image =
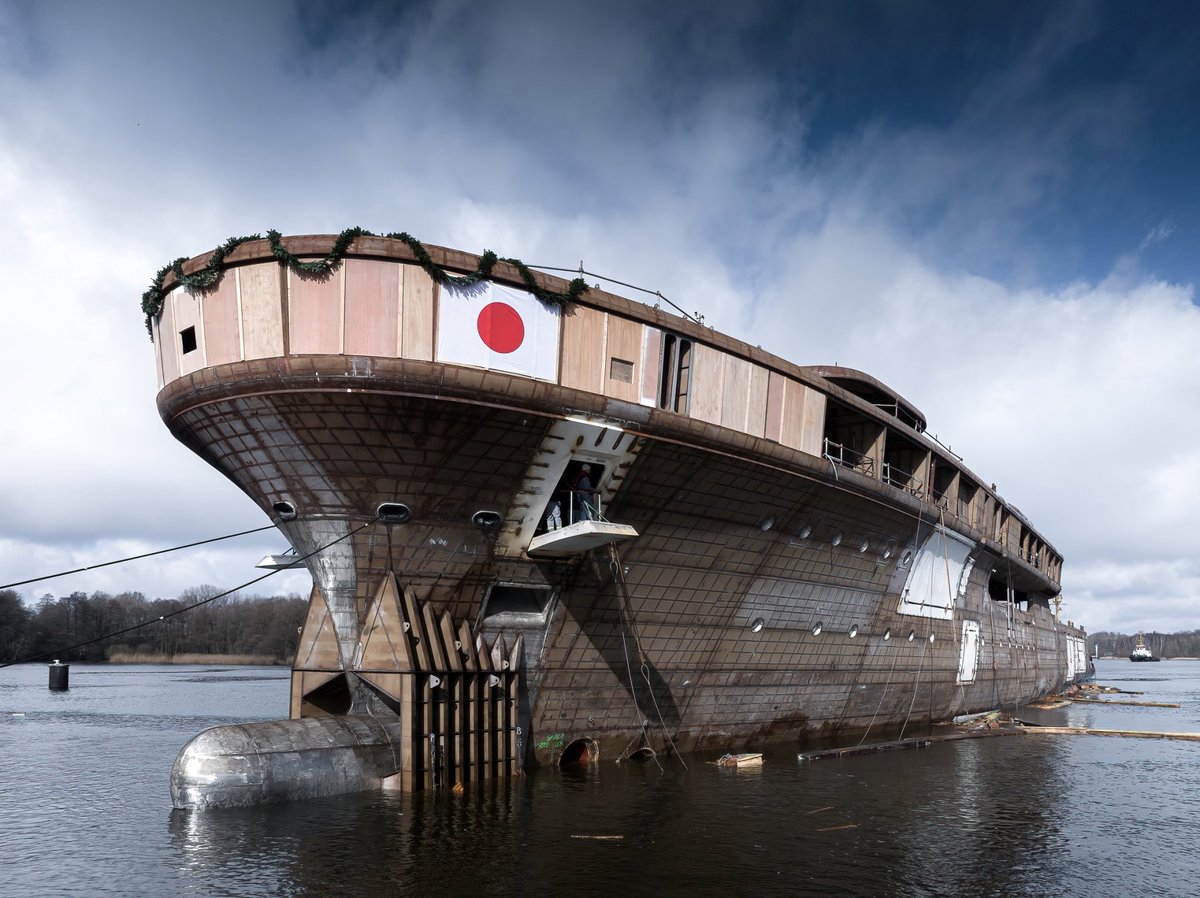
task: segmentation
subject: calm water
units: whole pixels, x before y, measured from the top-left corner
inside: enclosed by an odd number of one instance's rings
[[[49,693],[44,665],[0,669],[0,896],[534,895],[711,896],[750,895],[1057,896],[1196,895],[1200,871],[1200,743],[1062,736],[1012,737],[935,745],[927,750],[801,763],[792,750],[773,750],[760,770],[725,771],[689,757],[689,767],[603,763],[585,776],[543,771],[475,794],[402,796],[373,794],[241,811],[182,812],[171,809],[167,781],[177,749],[202,728],[222,723],[287,716],[287,671],[257,668],[72,665],[69,693]],[[1200,732],[1200,662],[1178,661],[1149,665],[1101,661],[1098,680],[1145,693],[1144,700],[1181,702],[1180,710],[1083,706],[1022,717],[1097,727]]]

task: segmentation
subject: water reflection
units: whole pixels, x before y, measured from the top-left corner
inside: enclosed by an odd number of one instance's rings
[[[4,894],[354,895],[718,895],[1089,896],[1123,894],[1136,871],[1146,871],[1155,895],[1191,895],[1200,873],[1200,768],[1193,743],[1065,737],[1007,737],[938,745],[920,750],[802,763],[787,749],[767,751],[763,767],[725,770],[707,763],[716,754],[679,761],[586,765],[567,772],[550,770],[466,791],[466,795],[377,793],[243,810],[170,811],[167,778],[176,751],[205,725],[281,715],[288,681],[250,682],[237,670],[195,683],[197,671],[73,674],[71,693],[49,694],[42,667],[8,673],[3,705],[26,716],[0,716],[0,831],[5,849]],[[1164,663],[1160,682],[1128,683],[1151,700],[1179,701],[1181,710],[1074,706],[1043,722],[1165,730],[1200,729],[1200,663]]]
[[[388,894],[464,894],[478,884],[519,882],[511,863],[511,844],[520,832],[516,811],[519,796],[501,785],[462,796],[375,793],[245,809],[196,811],[172,810],[167,824],[182,876],[219,894],[260,895],[279,890],[287,894],[340,894],[384,892]]]
[[[491,784],[465,794],[365,795],[241,811],[173,812],[169,826],[182,871],[226,894],[253,894],[271,886],[286,893],[335,894],[376,892],[399,895],[524,894],[537,882],[554,894],[680,894],[686,882],[689,895],[899,894],[1029,895],[1065,874],[1052,854],[1065,838],[1060,813],[1069,786],[1054,745],[1017,738],[936,746],[925,751],[803,763],[788,751],[769,754],[763,767],[726,770],[707,764],[623,765],[582,766],[568,773],[549,772],[518,779],[513,785]]]

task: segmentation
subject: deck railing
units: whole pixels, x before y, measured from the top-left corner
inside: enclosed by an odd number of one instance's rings
[[[590,520],[607,522],[602,510],[602,501],[599,493],[577,490],[566,490],[557,493],[548,505],[545,513],[544,522],[546,530],[555,530],[572,524]]]
[[[925,486],[924,482],[916,478],[915,475],[887,462],[883,462],[883,480],[890,485],[907,492],[917,497],[925,498]]]
[[[875,458],[825,438],[825,446],[824,457],[837,465],[861,472],[870,476],[875,476]]]

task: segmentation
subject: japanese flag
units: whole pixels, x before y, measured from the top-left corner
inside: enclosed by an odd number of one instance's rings
[[[542,303],[526,291],[487,281],[465,288],[442,286],[440,293],[437,350],[437,361],[468,365],[519,374],[551,381],[557,380],[557,364],[559,333],[559,309]]]

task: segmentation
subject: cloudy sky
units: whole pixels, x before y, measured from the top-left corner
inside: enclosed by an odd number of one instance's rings
[[[139,297],[161,265],[249,232],[324,233],[356,225],[474,251],[489,248],[540,265],[577,266],[658,290],[711,325],[801,363],[840,363],[872,372],[924,409],[936,434],[1035,522],[1065,556],[1065,614],[1093,630],[1200,628],[1200,556],[1195,528],[1200,500],[1200,253],[1198,12],[1190,4],[1020,3],[574,2],[570,0],[380,3],[109,3],[0,0],[0,579],[3,583],[269,523],[243,495],[171,438],[156,414],[153,351],[142,326]],[[254,577],[253,561],[287,544],[269,534],[20,588],[26,599],[83,589],[171,596],[203,582],[226,589]],[[291,572],[253,588],[260,593],[307,592],[307,579]]]

